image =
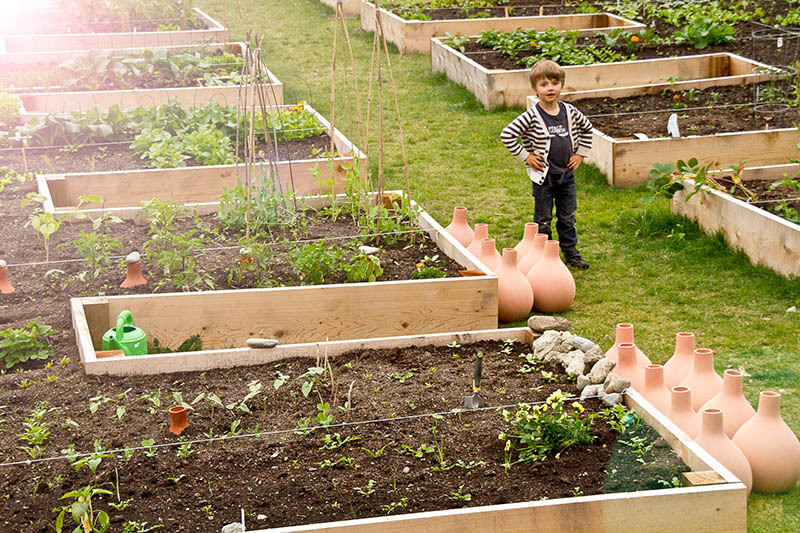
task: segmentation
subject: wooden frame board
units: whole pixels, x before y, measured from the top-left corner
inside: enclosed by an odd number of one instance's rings
[[[521,28],[543,31],[550,28],[561,30],[576,30],[581,35],[593,35],[599,32],[608,32],[619,27],[633,31],[644,28],[643,24],[608,13],[577,14],[523,17],[501,17],[466,19],[421,21],[404,19],[384,8],[380,8],[381,22],[387,41],[397,46],[401,54],[414,53],[431,54],[431,37],[443,37],[446,33],[466,35],[473,35],[485,30],[496,29],[505,33]],[[361,0],[361,30],[375,32],[375,4],[366,0]]]
[[[361,0],[342,0],[342,11],[345,16],[359,16],[361,11]],[[323,4],[333,9],[335,9],[338,0],[318,0]]]
[[[203,87],[183,87],[121,90],[71,91],[60,91],[56,90],[44,91],[29,90],[14,93],[22,100],[26,113],[56,113],[76,111],[86,111],[95,107],[107,108],[117,104],[122,110],[140,106],[159,106],[167,103],[172,99],[177,99],[185,108],[202,107],[213,100],[222,105],[236,105],[242,98],[248,102],[253,102],[249,84],[242,87],[238,85]],[[283,84],[266,67],[264,73],[270,83],[259,84],[257,91],[263,90],[267,98],[268,105],[283,105]],[[247,48],[244,42],[207,45],[212,49],[223,49],[244,58]],[[198,50],[201,45],[185,45],[176,47],[166,47],[176,50]]]
[[[743,250],[753,262],[767,267],[787,277],[793,276],[800,277],[800,226],[785,219],[733,197],[723,192],[704,187],[687,201],[687,190],[677,192],[671,202],[671,211],[675,214],[682,215],[694,220],[708,233],[721,232],[732,247]],[[756,179],[777,180],[800,173],[800,165],[794,164],[779,165],[749,168],[744,169],[741,174],[741,178],[746,181]],[[686,184],[689,191],[694,190],[694,182],[687,180]]]
[[[487,274],[483,276],[255,289],[80,298],[71,299],[73,327],[86,374],[138,375],[261,364],[284,357],[296,357],[326,353],[331,356],[367,342],[353,340],[389,337],[497,328],[497,277]],[[117,315],[126,309],[131,311],[138,326],[167,346],[173,347],[193,334],[200,334],[206,349],[199,352],[161,354],[97,359],[103,333],[114,325]],[[428,214],[421,210],[416,222],[438,245],[441,251],[466,268],[489,272],[487,268]],[[282,344],[273,349],[252,349],[244,346],[249,337],[277,338]]]
[[[797,128],[782,128],[782,129],[721,133],[714,135],[691,136],[676,138],[632,139],[615,139],[594,128],[592,149],[587,161],[596,164],[607,177],[607,182],[611,185],[625,188],[643,185],[650,180],[649,171],[654,163],[667,163],[695,156],[701,164],[716,162],[722,165],[730,165],[745,160],[750,164],[759,166],[782,163],[797,153],[797,144],[800,139]]]
[[[695,532],[746,532],[747,488],[739,480],[634,390],[629,389],[625,396],[626,404],[655,429],[695,473],[714,480],[712,484],[646,491],[619,493],[426,512],[271,529],[247,530],[256,533],[310,533],[397,533],[411,531],[427,533],[516,533],[527,532],[534,533],[646,531]],[[336,355],[354,349],[417,346],[429,344],[445,345],[454,341],[460,344],[481,340],[504,340],[510,338],[529,343],[535,337],[527,327],[505,329],[350,341],[332,345],[285,346],[286,352],[271,360],[290,357],[315,355],[317,349]]]
[[[563,98],[568,101],[589,97],[604,96],[620,97],[661,91],[667,84],[666,80],[671,77],[678,78],[673,86],[682,88],[745,84],[770,79],[769,66],[729,53],[695,55],[675,58],[665,58],[576,66],[564,66],[566,77]],[[444,44],[442,38],[433,38],[431,42],[431,69],[433,73],[444,72],[449,79],[466,87],[488,110],[502,106],[531,106],[528,98],[532,92],[529,77],[529,69],[491,70],[482,66],[465,54]]]
[[[207,42],[223,43],[228,41],[228,31],[223,25],[198,8],[194,8],[197,16],[206,23],[207,29],[168,31],[91,33],[37,34],[8,35],[0,37],[0,50],[6,50],[0,57],[0,71],[17,68],[21,65],[39,62],[43,59],[41,53],[46,57],[51,50],[81,50],[127,48],[170,46]]]
[[[222,193],[224,187],[231,188],[244,179],[244,166],[240,164],[164,169],[146,169],[122,171],[52,174],[37,174],[38,191],[45,197],[44,210],[58,216],[74,211],[81,195],[96,194],[104,199],[104,206],[88,204],[84,211],[91,214],[112,213],[125,219],[133,219],[140,209],[141,202],[156,198],[200,209],[200,213],[217,211],[217,199]],[[332,166],[336,181],[334,192],[339,193],[344,192],[346,167],[366,164],[366,156],[346,137],[338,129],[334,129],[334,141],[339,157],[276,162],[277,174],[276,182],[282,191],[294,190],[296,195],[319,194],[321,187],[315,173],[317,169],[323,177],[329,177],[328,165]],[[263,163],[255,170],[269,180],[274,170],[272,165]],[[330,131],[330,123],[307,103],[304,107],[314,114],[326,130]]]

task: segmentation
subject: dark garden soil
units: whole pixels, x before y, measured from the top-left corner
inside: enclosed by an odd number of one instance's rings
[[[66,11],[59,9],[44,10],[40,9],[35,12],[35,16],[27,16],[24,24],[9,25],[0,23],[0,29],[4,35],[47,34],[115,33],[123,32],[168,31],[207,29],[204,21],[191,15],[185,21],[180,18],[144,19],[123,19],[107,12],[95,10],[89,13],[80,10]]]
[[[727,180],[720,180],[722,185],[737,198],[795,223],[800,223],[800,218],[795,214],[793,218],[786,209],[800,212],[800,192],[788,185],[780,185],[771,190],[774,181],[766,180],[751,180],[743,183],[747,190],[743,191],[740,187]],[[786,178],[793,178],[797,182],[798,176],[787,175]]]
[[[630,97],[616,99],[608,98],[585,99],[573,103],[590,119],[595,128],[607,135],[617,138],[632,137],[634,133],[644,133],[650,138],[668,136],[667,122],[671,113],[677,113],[681,136],[700,135],[711,135],[724,132],[747,131],[784,128],[793,128],[798,121],[798,111],[785,105],[779,113],[769,113],[770,107],[754,109],[755,90],[752,85],[707,88],[701,91],[678,91],[666,90],[659,94]]]
[[[0,523],[4,532],[51,532],[56,516],[53,509],[72,500],[58,500],[64,493],[95,483],[113,494],[93,498],[93,509],[109,512],[113,531],[120,531],[126,519],[164,527],[163,532],[218,531],[224,524],[239,520],[243,508],[248,529],[272,527],[622,491],[664,488],[686,469],[664,441],[640,424],[619,437],[601,418],[593,422],[593,443],[564,449],[540,462],[514,465],[504,471],[504,444],[497,435],[510,429],[499,409],[452,414],[471,390],[473,360],[479,350],[485,355],[482,393],[492,407],[545,400],[556,388],[573,395],[576,387],[558,373],[555,382],[545,381],[538,372],[520,373],[520,354],[531,351],[528,345],[484,342],[473,345],[354,351],[331,360],[331,371],[314,379],[308,397],[302,396],[303,374],[321,363],[310,357],[253,367],[140,377],[86,377],[76,361],[0,377],[1,461],[25,461],[28,456],[19,448],[24,419],[46,400],[49,435],[41,448],[43,457],[61,456],[72,445],[77,452],[132,449],[126,461],[123,452],[109,453],[96,468],[96,480],[87,465],[77,471],[66,459],[0,468]],[[188,403],[199,397],[189,414],[189,428],[178,438],[169,433],[167,411],[175,392]],[[315,418],[325,408],[335,424],[349,424],[303,435],[293,431],[304,418]],[[587,414],[604,408],[597,399],[584,401]],[[166,447],[133,450],[149,439]],[[209,442],[192,442],[234,434],[237,439]],[[259,392],[242,406],[245,395],[260,384]],[[212,394],[230,409],[214,403]]]
[[[16,148],[0,148],[0,164],[18,172],[29,172],[49,174],[58,173],[130,170],[146,168],[142,159],[130,148],[128,142],[119,142],[106,144],[86,145],[78,148],[68,147],[47,147],[22,149]],[[275,157],[274,145],[261,142],[257,149],[264,152],[270,158],[277,161],[316,159],[319,152],[325,153],[330,147],[330,138],[326,133],[297,140],[278,142],[278,153]],[[186,166],[199,166],[193,159],[186,159]],[[257,157],[257,161],[268,161],[267,157]]]

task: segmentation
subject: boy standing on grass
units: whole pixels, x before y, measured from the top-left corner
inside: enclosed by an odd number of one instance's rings
[[[551,236],[551,222],[555,205],[556,227],[561,249],[567,264],[585,270],[590,267],[577,250],[576,220],[577,196],[574,173],[590,150],[592,142],[592,126],[589,120],[573,105],[559,101],[565,78],[565,72],[556,62],[549,60],[539,60],[530,71],[530,82],[538,97],[538,103],[520,115],[502,130],[500,137],[506,147],[516,159],[526,164],[527,173],[532,182],[532,193],[535,203],[533,221],[537,223],[539,232]]]

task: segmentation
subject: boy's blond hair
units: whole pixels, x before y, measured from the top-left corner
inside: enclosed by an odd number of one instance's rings
[[[546,59],[538,60],[531,69],[529,74],[531,85],[534,88],[538,82],[543,79],[558,80],[563,85],[565,81],[565,70],[554,61]]]

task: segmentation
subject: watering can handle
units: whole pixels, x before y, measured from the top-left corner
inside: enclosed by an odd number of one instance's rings
[[[124,310],[117,316],[116,326],[115,339],[118,343],[122,342],[124,335],[124,327],[127,325],[133,326],[134,325],[132,313],[128,310]]]

